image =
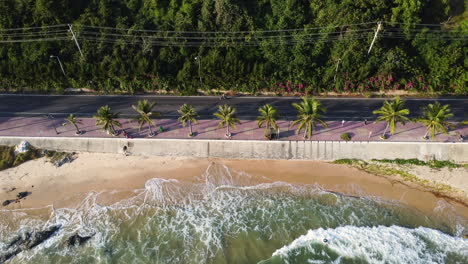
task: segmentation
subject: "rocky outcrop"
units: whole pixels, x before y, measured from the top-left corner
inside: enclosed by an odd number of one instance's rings
[[[0,263],[3,263],[23,251],[31,249],[42,243],[51,237],[60,229],[60,225],[56,225],[48,228],[42,231],[30,232],[18,236],[12,239],[12,241],[7,245],[6,249],[6,253],[0,256]]]
[[[92,238],[92,236],[81,236],[78,234],[74,234],[65,241],[65,246],[70,247],[76,246],[80,246],[87,242],[88,240]]]

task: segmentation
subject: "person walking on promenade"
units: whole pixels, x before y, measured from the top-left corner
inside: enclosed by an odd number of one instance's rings
[[[342,123],[341,127],[343,127],[345,122],[345,120],[342,120],[341,125]]]

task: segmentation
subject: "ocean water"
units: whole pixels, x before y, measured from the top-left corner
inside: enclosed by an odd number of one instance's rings
[[[152,179],[147,182],[144,189],[134,191],[136,196],[104,206],[98,202],[103,193],[92,192],[74,209],[49,207],[32,210],[0,210],[0,256],[7,253],[7,245],[16,236],[60,224],[60,230],[45,242],[10,259],[7,263],[263,263],[468,263],[467,219],[459,216],[450,204],[441,200],[432,213],[424,213],[396,202],[374,197],[352,197],[325,191],[318,185],[298,185],[282,182],[269,183],[218,164],[213,164],[194,182],[184,182],[171,179]],[[68,237],[76,233],[93,237],[82,246],[69,247],[64,244]]]

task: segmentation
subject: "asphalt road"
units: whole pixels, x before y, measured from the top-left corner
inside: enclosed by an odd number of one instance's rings
[[[208,119],[213,118],[213,114],[221,104],[229,104],[237,108],[239,119],[255,119],[258,114],[258,108],[267,103],[276,106],[282,118],[290,120],[296,117],[296,110],[290,105],[294,102],[299,102],[300,98],[286,97],[235,97],[222,100],[215,96],[195,97],[163,96],[111,96],[77,95],[50,96],[34,95],[0,95],[0,116],[36,116],[48,114],[59,117],[73,113],[79,116],[93,116],[101,105],[109,105],[113,111],[120,112],[122,117],[129,117],[136,114],[130,105],[136,105],[138,100],[146,99],[156,102],[155,110],[161,112],[164,117],[178,117],[177,111],[182,104],[187,103],[193,105],[199,113],[201,118]],[[373,110],[380,108],[385,99],[377,98],[325,98],[319,100],[327,107],[326,120],[361,120],[366,119],[371,120],[376,117],[372,114]],[[410,117],[419,117],[421,107],[438,100],[443,104],[449,104],[454,115],[453,121],[459,121],[468,119],[468,98],[456,98],[422,99],[406,99],[406,104],[411,113]]]

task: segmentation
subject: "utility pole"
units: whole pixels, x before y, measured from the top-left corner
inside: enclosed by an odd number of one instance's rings
[[[50,58],[55,58],[53,57],[57,58],[58,61],[62,71],[63,74],[66,78],[66,75],[62,64],[58,56],[51,55]]]
[[[377,31],[376,29],[375,34],[370,46],[368,51],[368,55],[369,55],[376,39],[380,30],[381,30],[382,23],[380,20],[378,23]]]
[[[201,58],[197,56],[195,58],[196,61],[197,59],[199,66],[198,74],[199,72],[199,78],[201,85],[203,85],[202,81],[201,72]]]
[[[336,69],[335,70],[334,81],[336,81],[336,77],[339,65],[339,64],[341,60],[341,58],[339,58],[337,62]]]
[[[84,56],[81,50],[80,46],[78,42],[75,34],[72,29],[72,25],[70,24],[68,24],[69,30],[71,32],[72,36],[72,40],[74,40],[80,53],[82,58],[84,58]]]

